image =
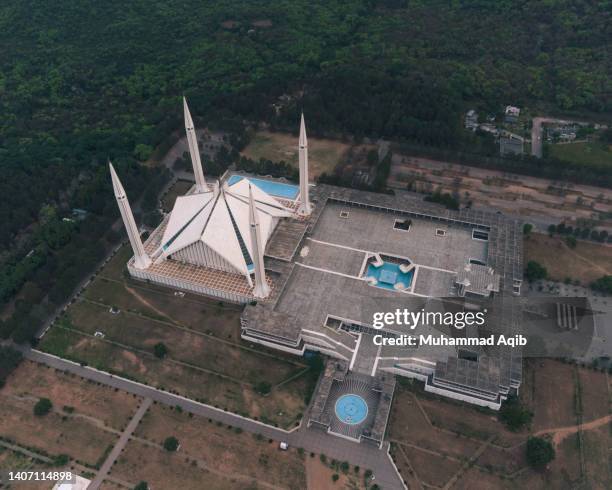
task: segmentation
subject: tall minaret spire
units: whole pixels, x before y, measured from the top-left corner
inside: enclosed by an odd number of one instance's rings
[[[199,149],[193,121],[185,97],[183,97],[184,107],[184,114],[185,126],[188,144],[192,162],[196,185],[197,192],[203,192],[208,190],[204,176],[201,162]]]
[[[308,149],[306,131],[303,112],[301,118],[299,140],[299,168],[300,190],[300,203],[298,209],[298,214],[305,216],[311,215],[311,206],[309,198],[309,187],[308,164]]]
[[[114,192],[118,205],[128,236],[131,245],[134,253],[134,266],[138,269],[145,269],[151,265],[151,259],[145,251],[141,238],[132,213],[130,205],[123,187],[118,177],[112,164],[109,162],[110,171],[111,175]]]
[[[264,264],[264,258],[261,237],[261,232],[255,203],[252,192],[251,185],[249,185],[249,205],[250,211],[249,215],[252,247],[252,259],[254,264],[255,278],[255,286],[253,291],[253,295],[258,298],[264,298],[268,297],[271,291],[269,286],[266,280]]]

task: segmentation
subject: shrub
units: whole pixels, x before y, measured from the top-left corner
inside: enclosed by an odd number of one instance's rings
[[[22,359],[22,354],[18,351],[10,347],[0,346],[0,389],[3,386],[5,381],[8,376],[20,363]]]
[[[168,352],[168,349],[162,342],[158,343],[154,346],[154,354],[157,358],[162,359],[166,356]]]
[[[448,209],[455,210],[459,210],[459,201],[450,194],[448,193],[442,193],[438,190],[432,194],[425,197],[424,200],[427,201],[437,203],[444,205]]]
[[[169,452],[173,452],[178,450],[179,445],[179,441],[175,437],[171,436],[167,438],[166,438],[163,444],[164,449]]]
[[[38,402],[35,404],[34,409],[34,414],[37,416],[43,416],[49,413],[51,410],[53,406],[51,401],[47,398],[40,398]]]
[[[271,389],[272,388],[270,383],[265,381],[260,381],[262,382],[258,382],[255,386],[255,391],[260,394],[262,395],[266,395],[270,393]]]
[[[511,431],[517,431],[530,422],[533,415],[530,411],[522,406],[516,397],[509,397],[502,405],[499,414],[500,419]]]
[[[67,465],[70,460],[69,456],[65,454],[61,454],[54,457],[52,463],[55,466],[63,466]]]
[[[527,442],[526,449],[527,462],[535,469],[541,469],[545,468],[547,464],[555,458],[555,451],[550,441],[549,440],[537,437],[530,437]]]
[[[133,490],[149,490],[149,488],[147,482],[143,481],[141,481],[135,486]]]
[[[546,278],[548,274],[547,269],[536,261],[529,261],[526,268],[525,273],[527,280],[531,282]]]
[[[339,475],[336,473],[335,472],[332,476],[332,481],[335,482],[339,480]]]
[[[609,294],[612,293],[612,275],[607,275],[601,277],[595,281],[591,284],[591,288],[598,291]]]

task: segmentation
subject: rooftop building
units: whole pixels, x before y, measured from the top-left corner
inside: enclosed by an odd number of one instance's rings
[[[475,131],[478,129],[478,114],[473,108],[466,113],[465,120],[465,128],[470,130]]]
[[[524,138],[506,132],[499,138],[500,148],[500,156],[509,155],[522,155],[524,152]]]
[[[514,106],[508,105],[505,109],[505,121],[509,123],[513,123],[517,122],[520,115],[520,108]]]

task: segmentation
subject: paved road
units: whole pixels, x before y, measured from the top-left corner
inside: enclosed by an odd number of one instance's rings
[[[75,374],[81,377],[132,393],[144,398],[171,406],[180,406],[183,410],[230,425],[251,433],[259,433],[265,438],[285,442],[294,447],[302,447],[306,452],[322,453],[339,461],[347,461],[364,469],[372,469],[377,482],[384,490],[400,490],[405,489],[387,453],[387,443],[382,450],[366,443],[359,444],[326,433],[320,430],[303,426],[290,432],[263,424],[257,421],[234,414],[164,391],[133,381],[115,376],[39,351],[25,347],[18,347],[27,359]]]
[[[107,476],[115,462],[125,447],[134,431],[135,431],[141,420],[153,402],[150,398],[145,398],[144,400],[132,418],[98,472],[94,480],[88,485],[87,490],[98,490]]]
[[[532,122],[531,143],[532,155],[538,158],[542,158],[542,125],[545,123],[568,124],[580,123],[577,121],[572,121],[560,119],[545,117],[535,117]]]

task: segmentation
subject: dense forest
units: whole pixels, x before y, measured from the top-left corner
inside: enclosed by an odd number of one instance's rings
[[[0,220],[4,224],[0,245],[8,246],[14,234],[37,219],[43,205],[61,202],[67,188],[78,179],[81,186],[101,177],[99,170],[109,157],[117,160],[146,159],[154,147],[181,124],[180,95],[189,95],[193,113],[210,122],[242,117],[293,127],[299,108],[307,110],[310,130],[405,139],[427,145],[454,147],[460,137],[460,112],[467,101],[496,111],[502,103],[529,104],[554,111],[611,112],[611,60],[609,53],[612,36],[611,2],[588,0],[461,1],[373,0],[282,0],[278,1],[230,0],[225,2],[149,0],[91,2],[79,1],[6,0],[0,7]],[[71,194],[72,205],[87,208],[92,205],[84,191]],[[270,105],[283,94],[294,96],[277,115]]]
[[[157,193],[169,177],[164,172],[141,165],[182,123],[181,96],[187,94],[197,124],[227,129],[242,128],[244,121],[265,121],[275,128],[295,130],[299,110],[307,112],[310,133],[346,137],[386,137],[424,152],[437,151],[468,156],[480,143],[462,129],[462,113],[468,106],[497,113],[504,104],[527,106],[551,114],[573,114],[608,119],[612,111],[611,2],[588,0],[342,0],[230,0],[223,2],[187,0],[78,1],[6,0],[0,6],[0,223],[0,305],[22,290],[11,317],[0,323],[0,337],[30,338],[37,324],[66,298],[84,271],[92,267],[120,237],[108,227],[118,217],[105,162],[114,161],[132,199],[141,198],[145,221],[154,221]],[[510,161],[507,166],[532,172],[540,168],[601,183],[612,183],[610,170]],[[85,221],[70,220],[73,207],[87,211]]]

